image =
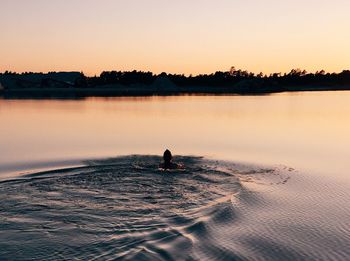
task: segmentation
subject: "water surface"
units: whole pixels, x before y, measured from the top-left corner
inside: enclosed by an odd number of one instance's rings
[[[308,92],[279,94],[267,96],[189,96],[71,100],[0,100],[0,260],[59,260],[63,259],[98,260],[349,260],[350,226],[348,221],[350,214],[349,146],[350,92]],[[161,152],[168,147],[176,154],[175,160],[184,164],[185,169],[165,171],[158,168]]]
[[[0,183],[0,257],[6,260],[60,260],[64,259],[95,260],[260,260],[346,260],[350,255],[348,246],[350,227],[348,221],[349,208],[348,204],[349,194],[343,187],[330,183],[324,184],[314,179],[305,179],[292,169],[283,166],[270,168],[219,161],[208,160],[196,157],[177,157],[177,161],[185,165],[186,169],[166,171],[157,168],[161,157],[139,155],[86,162],[84,167],[61,169],[27,175],[21,178]],[[332,188],[336,194],[321,192],[324,187]]]
[[[288,93],[265,96],[190,96],[111,98],[90,98],[86,100],[0,100],[0,172],[2,176],[19,169],[26,170],[37,165],[73,165],[76,159],[97,158],[134,154],[151,155],[159,154],[166,148],[170,148],[175,154],[204,156],[222,159],[268,164],[283,164],[305,169],[311,173],[325,174],[327,176],[336,176],[345,181],[349,180],[346,173],[350,168],[348,157],[350,150],[350,105],[350,92],[316,92]]]

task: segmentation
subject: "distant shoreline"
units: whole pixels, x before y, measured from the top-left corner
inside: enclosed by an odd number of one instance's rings
[[[158,90],[144,86],[138,86],[118,88],[112,86],[106,87],[100,86],[96,87],[80,88],[24,88],[6,89],[0,90],[0,98],[11,99],[22,98],[20,99],[33,98],[76,98],[99,97],[126,97],[149,96],[167,96],[190,95],[266,95],[275,93],[292,92],[319,91],[345,91],[350,90],[350,86],[340,86],[299,86],[277,87],[261,89],[259,91],[255,89],[242,91],[238,91],[233,88],[227,87],[216,87],[198,86],[180,87],[175,90]]]
[[[63,72],[37,73],[19,73],[6,72],[0,75],[0,96],[7,98],[73,98],[96,97],[143,96],[186,95],[198,95],[202,94],[213,95],[261,95],[284,92],[319,91],[329,91],[350,90],[350,70],[344,70],[340,73],[328,73],[321,71],[314,73],[308,73],[299,69],[294,69],[288,74],[275,73],[268,76],[261,73],[256,75],[250,72],[237,70],[233,66],[229,72],[218,72],[208,75],[187,76],[163,73],[156,75],[150,72],[134,71],[124,72],[118,71],[102,72],[100,76],[86,77],[82,72]]]

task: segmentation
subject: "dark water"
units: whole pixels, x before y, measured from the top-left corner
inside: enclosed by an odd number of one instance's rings
[[[335,184],[319,183],[305,178],[298,172],[285,166],[266,167],[211,160],[198,157],[177,156],[177,160],[185,165],[186,169],[166,171],[157,168],[161,158],[154,156],[129,156],[85,162],[85,166],[37,173],[0,183],[0,260],[211,260],[348,260],[350,256],[349,192],[339,186],[336,194],[327,193],[327,186],[334,188]]]

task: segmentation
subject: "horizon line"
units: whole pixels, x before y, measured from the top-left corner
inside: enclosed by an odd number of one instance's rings
[[[18,72],[18,71],[5,70],[0,73],[1,75],[8,74],[39,74],[62,73],[81,73],[85,76],[90,77],[98,77],[104,72],[123,72],[121,73],[128,72],[137,72],[152,73],[152,75],[159,75],[163,74],[170,75],[183,75],[187,77],[191,76],[194,77],[204,75],[212,75],[218,72],[229,72],[234,69],[236,71],[247,72],[256,75],[262,74],[262,76],[269,76],[274,74],[278,74],[282,75],[290,73],[294,70],[297,70],[305,73],[306,74],[316,74],[322,72],[325,74],[337,74],[341,73],[345,71],[349,71],[350,69],[342,69],[338,71],[333,71],[333,72],[322,69],[314,71],[308,71],[304,69],[298,68],[293,68],[288,71],[271,72],[271,73],[258,72],[258,73],[247,70],[237,68],[233,66],[228,70],[217,70],[210,73],[199,73],[195,74],[191,73],[188,74],[184,73],[174,73],[165,71],[157,73],[153,71],[149,70],[140,70],[136,69],[130,70],[118,70],[114,69],[110,70],[103,70],[99,73],[92,74],[86,73],[82,70],[61,70],[55,71],[57,70],[49,71],[51,70],[45,71],[22,71]]]

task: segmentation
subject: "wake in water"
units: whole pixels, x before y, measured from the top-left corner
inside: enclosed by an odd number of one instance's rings
[[[241,215],[248,206],[259,208],[265,204],[264,199],[246,188],[242,183],[263,184],[267,187],[288,182],[290,170],[275,168],[264,168],[203,159],[199,157],[177,157],[178,161],[184,165],[184,169],[164,171],[158,168],[161,158],[154,156],[129,156],[86,162],[86,166],[31,174],[19,179],[0,182],[0,260],[57,260],[68,259],[91,260],[97,259],[102,260],[234,260],[259,259],[259,251],[243,240],[241,228],[245,225]],[[279,257],[300,258],[298,252],[276,245],[276,249],[280,249]],[[269,182],[264,182],[263,176],[270,177]],[[255,245],[264,244],[263,240]]]

